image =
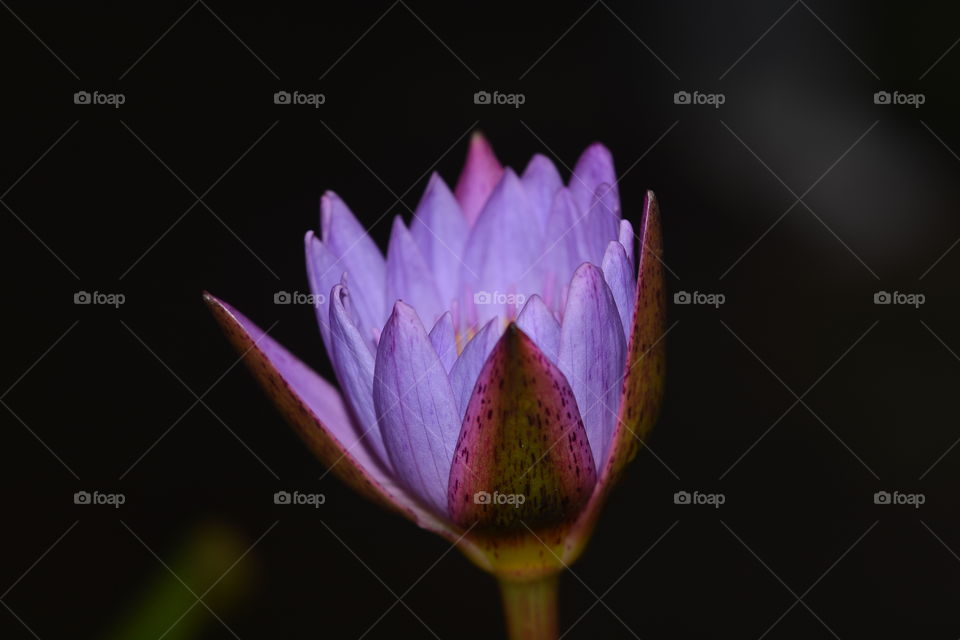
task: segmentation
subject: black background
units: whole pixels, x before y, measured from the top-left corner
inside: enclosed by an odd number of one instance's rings
[[[251,576],[245,596],[231,603],[192,609],[204,637],[487,638],[503,635],[496,585],[441,540],[351,494],[308,454],[237,361],[200,300],[205,288],[235,305],[325,375],[331,375],[310,307],[273,305],[275,291],[307,291],[301,237],[318,223],[318,197],[336,189],[383,247],[392,215],[414,207],[433,167],[453,185],[472,129],[483,129],[503,162],[519,169],[538,151],[569,168],[590,141],[604,141],[617,160],[625,216],[638,221],[644,188],[661,198],[670,290],[723,293],[722,307],[669,305],[667,394],[660,422],[607,508],[589,549],[563,580],[561,616],[569,638],[791,637],[957,637],[960,549],[956,391],[960,376],[957,281],[960,250],[948,251],[960,235],[960,128],[957,123],[958,11],[946,3],[795,2],[489,3],[279,3],[251,8],[211,0],[206,3],[11,3],[0,11],[4,97],[0,272],[4,279],[2,454],[4,552],[0,564],[3,638],[97,637],[108,630],[153,579],[178,584],[163,566],[199,523],[217,521],[244,540],[232,553]],[[272,494],[280,489],[323,492],[328,500],[320,510],[273,505]],[[122,491],[128,502],[120,509],[72,504],[75,490]],[[721,509],[673,504],[677,490],[724,493]],[[272,104],[277,90],[324,93],[322,108]],[[722,108],[673,104],[678,90],[725,94]],[[523,107],[473,104],[477,90],[524,93]],[[122,307],[73,305],[79,290],[123,293]],[[73,104],[79,90],[124,93],[123,107]],[[921,308],[872,303],[879,290],[925,294]],[[878,490],[924,494],[923,507],[875,505]],[[923,107],[873,104],[879,90],[925,94]]]

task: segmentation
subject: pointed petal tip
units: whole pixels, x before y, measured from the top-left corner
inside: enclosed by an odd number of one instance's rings
[[[541,153],[534,153],[528,163],[528,167],[532,165],[536,166],[537,165],[550,166],[555,168],[554,162],[545,155]]]
[[[335,200],[340,199],[336,192],[330,189],[326,189],[321,196],[321,204],[326,204],[329,206]]]
[[[304,245],[306,252],[307,250],[308,262],[310,259],[311,253],[318,250],[324,246],[324,243],[314,230],[311,229],[305,232],[304,239]]]
[[[504,167],[503,174],[500,180],[508,179],[511,181],[515,181],[519,183],[519,177],[516,173],[512,167],[508,166]]]
[[[338,203],[344,204],[342,200],[333,190],[326,190],[322,195],[320,199],[320,239],[323,241],[329,241],[331,224],[335,205]]]
[[[454,193],[461,206],[467,221],[472,225],[490,194],[500,179],[503,169],[490,144],[480,131],[475,131],[471,137],[465,163],[457,182]]]
[[[425,191],[429,191],[440,186],[442,183],[445,187],[445,183],[444,181],[437,171],[432,171],[427,184]]]
[[[392,322],[407,321],[415,320],[419,323],[419,317],[415,309],[410,305],[401,299],[397,299],[394,303],[390,317],[388,320],[388,324]]]
[[[471,147],[483,145],[484,146],[492,149],[492,148],[487,138],[483,132],[479,129],[475,129],[471,134],[471,138],[470,141]]]
[[[608,167],[612,167],[614,162],[612,153],[608,147],[599,141],[594,141],[583,150],[578,159],[574,172],[577,173],[577,168],[584,169],[589,165],[599,165]]]
[[[571,279],[571,287],[574,280],[582,279],[586,278],[591,279],[603,279],[603,275],[601,269],[596,265],[590,262],[586,261],[580,264],[575,270]]]
[[[586,147],[583,153],[584,155],[588,153],[593,154],[602,154],[608,156],[612,158],[612,153],[606,145],[599,141],[594,141]]]
[[[333,203],[338,197],[334,191],[330,190],[325,190],[320,199],[321,217],[321,232],[325,226],[324,221],[329,219],[332,212]]]
[[[408,229],[403,221],[402,216],[396,214],[392,222],[390,243],[392,246],[392,242],[395,235],[402,233]],[[388,248],[389,251],[389,245]]]

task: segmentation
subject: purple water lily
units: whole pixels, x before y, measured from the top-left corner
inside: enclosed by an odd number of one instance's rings
[[[457,544],[474,562],[509,582],[537,581],[579,556],[608,492],[655,419],[662,390],[664,309],[658,209],[652,193],[647,192],[636,246],[633,224],[623,218],[612,155],[597,143],[582,153],[566,185],[551,160],[536,154],[521,175],[501,166],[484,137],[473,136],[465,167],[453,191],[434,173],[408,227],[399,216],[394,219],[386,259],[340,197],[329,191],[321,199],[320,236],[306,234],[307,267],[321,333],[341,391],[315,373],[235,309],[212,296],[205,296],[218,320],[271,396],[325,465],[352,487]]]

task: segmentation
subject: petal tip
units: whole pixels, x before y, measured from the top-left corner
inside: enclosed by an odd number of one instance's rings
[[[590,262],[582,262],[575,270],[571,279],[571,287],[574,281],[585,279],[603,279],[602,270],[594,264]]]

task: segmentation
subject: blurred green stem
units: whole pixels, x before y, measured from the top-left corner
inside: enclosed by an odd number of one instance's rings
[[[558,613],[557,602],[559,574],[553,574],[536,580],[526,581],[514,581],[501,578],[499,582],[508,631],[508,639],[513,640],[556,640],[558,636]]]

